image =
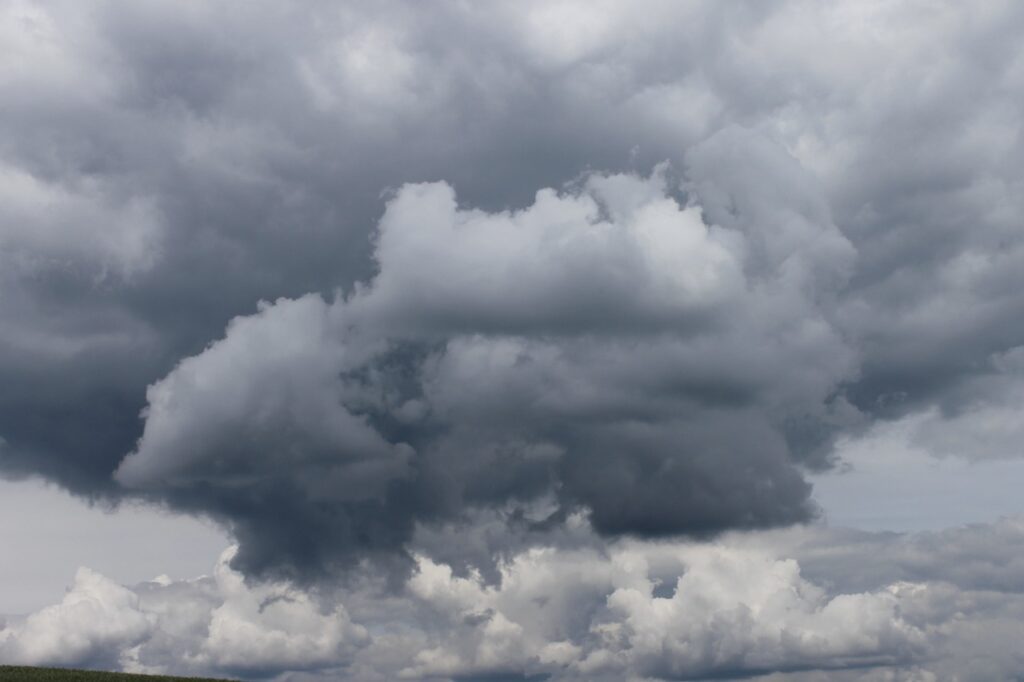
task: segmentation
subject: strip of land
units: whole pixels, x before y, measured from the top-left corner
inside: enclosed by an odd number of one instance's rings
[[[180,677],[157,675],[147,675],[57,668],[21,667],[15,666],[0,666],[0,682],[229,682],[221,679]]]

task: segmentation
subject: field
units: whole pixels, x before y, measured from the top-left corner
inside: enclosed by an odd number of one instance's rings
[[[190,678],[155,675],[145,675],[53,668],[0,666],[0,682],[225,682],[221,680],[214,680],[207,678]]]

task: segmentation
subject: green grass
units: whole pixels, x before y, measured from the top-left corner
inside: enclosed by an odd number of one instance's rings
[[[192,678],[157,675],[145,675],[69,669],[7,666],[0,666],[0,682],[225,682],[221,680],[213,680],[209,678]]]

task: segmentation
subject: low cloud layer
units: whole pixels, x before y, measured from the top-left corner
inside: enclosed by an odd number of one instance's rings
[[[235,675],[248,679],[272,677],[286,670],[307,672],[279,679],[492,679],[515,678],[562,680],[675,679],[744,679],[776,671],[796,680],[978,680],[1007,678],[1024,663],[1012,643],[1020,638],[1023,601],[1019,567],[1000,558],[1020,554],[1024,531],[1019,519],[917,535],[874,534],[806,527],[780,532],[731,535],[714,543],[617,542],[603,549],[538,547],[517,553],[501,565],[501,585],[489,585],[476,573],[459,578],[450,566],[417,554],[415,571],[399,591],[389,591],[379,575],[361,574],[358,585],[329,594],[269,583],[249,587],[228,564],[234,549],[224,553],[212,576],[177,582],[161,577],[128,589],[83,568],[63,601],[0,629],[0,653],[6,661],[35,664],[102,665],[137,671]],[[578,516],[572,531],[583,540],[590,532]]]
[[[241,575],[227,567],[234,550],[225,551],[212,576],[177,583],[163,576],[128,590],[86,567],[79,569],[75,581],[60,604],[48,607],[0,630],[0,660],[13,664],[77,666],[124,669],[137,672],[206,670],[235,675],[269,676],[284,670],[325,668],[346,661],[354,648],[368,640],[365,628],[351,624],[343,607],[323,610],[306,594],[284,585],[266,584],[254,589],[246,586]]]

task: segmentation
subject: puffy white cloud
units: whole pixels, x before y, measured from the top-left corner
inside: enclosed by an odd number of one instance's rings
[[[45,608],[12,625],[0,630],[0,660],[11,663],[33,665],[44,664],[73,665],[77,664],[112,665],[120,651],[139,643],[153,632],[154,620],[140,609],[138,595],[124,587],[87,568],[79,568],[73,584],[59,604]]]
[[[702,221],[698,205],[681,206],[671,194],[664,165],[648,178],[626,175],[592,175],[586,180],[583,192],[559,193],[550,188],[538,191],[533,204],[520,211],[495,213],[459,209],[453,188],[444,183],[404,186],[388,204],[379,226],[375,254],[380,273],[351,301],[354,310],[374,318],[383,318],[392,326],[507,331],[569,327],[599,328],[604,324],[619,326],[654,324],[661,326],[687,325],[689,319],[739,296],[743,288],[742,262],[743,242],[735,235]]]
[[[43,609],[0,629],[0,662],[17,664],[103,667],[153,673],[166,671],[207,672],[265,676],[284,670],[323,668],[346,663],[354,651],[367,643],[367,630],[353,623],[342,604],[327,605],[315,596],[283,583],[246,584],[242,575],[232,570],[227,563],[236,550],[232,547],[223,553],[212,576],[176,582],[163,576],[132,588],[124,587],[87,568],[78,569],[74,584],[60,604]]]
[[[287,585],[273,584],[250,587],[245,584],[243,576],[230,569],[227,562],[233,552],[224,554],[215,571],[217,590],[224,601],[212,611],[208,625],[208,634],[193,660],[196,664],[220,669],[263,672],[276,669],[299,669],[328,667],[345,661],[367,638],[366,630],[360,626],[352,624],[343,606],[339,604],[325,610],[308,594]]]
[[[422,558],[409,589],[451,621],[446,642],[416,654],[413,666],[404,670],[405,677],[543,671],[560,677],[613,679],[628,676],[674,679],[726,674],[740,676],[757,671],[890,663],[908,659],[925,644],[925,634],[900,616],[898,586],[869,593],[830,595],[802,578],[797,563],[757,550],[714,545],[652,545],[629,543],[613,548],[607,557],[592,551],[529,550],[503,565],[501,587],[485,587],[477,576],[453,577],[449,568]]]
[[[230,675],[253,680],[279,675],[279,679],[348,679],[363,682],[501,676],[544,676],[553,680],[684,679],[741,679],[774,673],[798,680],[980,680],[1006,677],[1022,663],[1016,646],[1024,604],[1019,571],[1010,560],[1024,543],[1020,520],[921,534],[864,533],[819,527],[730,535],[712,543],[631,541],[522,548],[500,565],[500,581],[488,582],[473,570],[460,576],[446,563],[418,553],[415,570],[400,591],[388,590],[380,575],[357,571],[347,585],[310,592],[285,583],[248,583],[228,564],[234,549],[224,553],[212,576],[177,582],[163,577],[128,589],[83,568],[65,600],[0,629],[0,661],[114,667],[135,671]]]
[[[1008,643],[1022,632],[1018,616],[1024,606],[1016,558],[1024,541],[1019,518],[996,523],[918,534],[868,533],[816,526],[729,536],[715,543],[621,542],[602,548],[532,548],[513,555],[501,568],[501,584],[488,585],[476,575],[457,576],[446,566],[422,557],[408,588],[413,599],[430,604],[431,612],[421,616],[426,639],[416,639],[420,651],[404,669],[406,675],[481,676],[491,673],[551,675],[551,679],[743,679],[762,674],[768,679],[823,680],[982,680],[1011,676],[1021,665],[1019,650]],[[371,661],[375,649],[390,650],[389,662],[400,655],[376,641],[360,655]]]

